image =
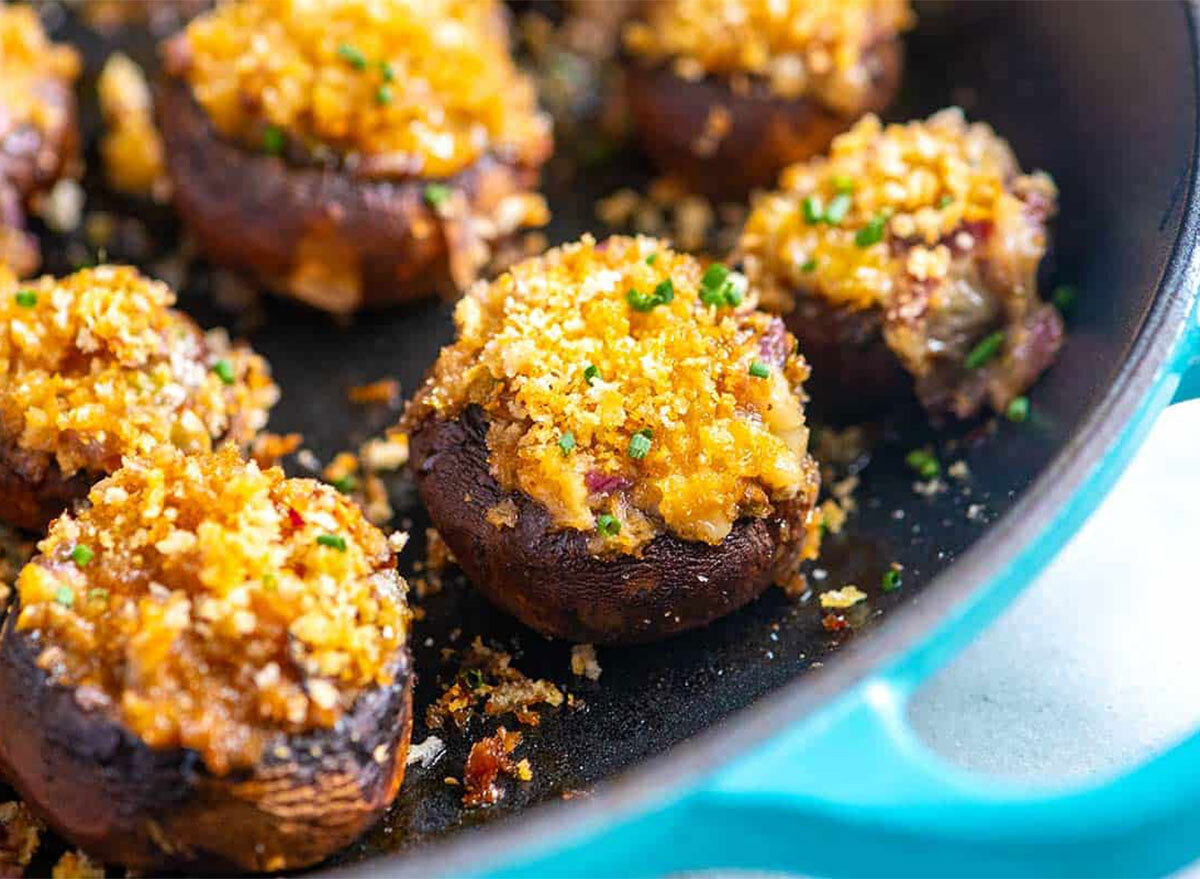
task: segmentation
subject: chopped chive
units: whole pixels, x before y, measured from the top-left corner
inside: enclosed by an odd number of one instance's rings
[[[331,481],[330,484],[341,493],[346,494],[351,494],[358,488],[358,480],[352,475],[348,474]]]
[[[482,670],[478,668],[470,668],[463,671],[463,677],[469,688],[474,689],[478,689],[484,685],[484,678]]]
[[[395,70],[392,64],[386,61],[380,61],[379,63],[382,81],[385,83],[392,83],[395,79]]]
[[[262,148],[264,152],[270,155],[277,155],[281,154],[284,148],[284,135],[281,129],[275,126],[269,125],[263,130],[262,141]]]
[[[1025,396],[1018,396],[1011,401],[1006,408],[1005,415],[1008,420],[1019,423],[1026,421],[1029,415],[1030,405],[1028,398]]]
[[[572,431],[566,431],[561,436],[558,442],[558,445],[564,457],[569,455],[576,445],[576,440]]]
[[[1054,306],[1062,313],[1068,311],[1075,301],[1078,294],[1077,289],[1070,285],[1060,285],[1054,289],[1051,299]]]
[[[674,298],[674,289],[672,280],[668,277],[656,285],[653,295],[659,304],[666,304],[671,302]]]
[[[366,58],[358,48],[348,43],[343,43],[337,47],[337,54],[345,61],[358,70],[362,70],[366,68],[367,64]]]
[[[802,264],[801,269],[802,272],[809,273],[815,270],[818,264],[815,257],[810,257],[807,261]]]
[[[107,602],[109,595],[109,590],[102,588],[93,588],[88,591],[87,596],[89,600],[96,601]]]
[[[750,376],[761,379],[767,379],[770,375],[770,370],[768,366],[760,361],[754,360],[750,366],[748,371]]]
[[[807,224],[811,225],[815,225],[821,222],[824,216],[823,203],[819,196],[813,195],[809,195],[802,201],[802,208],[803,216]]]
[[[233,385],[236,380],[234,370],[230,362],[223,358],[216,361],[212,367],[212,372],[226,385]]]
[[[933,453],[924,449],[915,449],[908,453],[905,459],[908,466],[914,470],[924,479],[932,479],[938,476],[941,471],[940,464]]]
[[[451,193],[449,187],[443,184],[437,183],[430,183],[425,186],[423,192],[423,197],[427,204],[436,208],[445,203],[449,198]]]
[[[972,370],[980,368],[994,358],[1002,348],[1005,340],[1005,335],[1003,331],[997,330],[984,337],[969,353],[964,362],[965,367]]]
[[[75,596],[71,588],[65,585],[60,585],[55,592],[55,601],[59,604],[65,607],[70,607],[74,604]]]
[[[635,288],[631,288],[627,291],[626,298],[628,303],[634,310],[642,312],[647,312],[653,309],[657,303],[653,295],[642,292]]]
[[[652,443],[651,434],[647,429],[636,433],[631,437],[628,448],[628,453],[630,457],[636,460],[644,459],[650,451]]]
[[[852,204],[853,198],[848,194],[844,193],[840,193],[832,199],[825,213],[824,218],[827,223],[831,225],[837,225],[844,219]]]
[[[706,290],[719,291],[723,286],[727,279],[731,270],[723,264],[718,262],[713,262],[707,267],[701,278],[701,289]]]
[[[883,239],[886,222],[886,216],[878,215],[857,231],[854,241],[859,248],[867,248],[879,242]]]
[[[884,592],[893,592],[900,588],[902,584],[902,576],[899,570],[892,568],[884,572],[881,579],[881,587]]]
[[[658,257],[658,253],[652,253],[646,257],[645,262],[649,266],[653,266],[656,262]]]
[[[620,523],[618,519],[610,514],[605,513],[598,516],[596,520],[598,532],[605,536],[616,536],[620,531]]]
[[[36,291],[26,289],[17,291],[14,295],[14,300],[19,307],[26,308],[32,308],[36,306],[38,297]]]
[[[832,176],[831,182],[836,193],[840,193],[849,194],[854,192],[856,185],[854,180],[850,175],[838,174]]]
[[[730,269],[721,263],[712,263],[706,269],[700,283],[699,298],[703,304],[718,307],[726,306],[735,307],[742,302],[747,285],[745,276]]]
[[[743,300],[745,292],[748,286],[748,282],[745,276],[737,272],[731,272],[722,290],[722,294],[724,298],[726,305],[733,307],[740,305]]]
[[[71,553],[71,559],[80,568],[87,566],[94,557],[94,553],[88,546],[81,544],[77,544],[73,549]]]
[[[376,103],[381,106],[390,104],[393,98],[393,92],[391,86],[385,84],[381,84],[376,91],[375,96]]]
[[[586,382],[589,386],[593,384],[594,381],[600,377],[599,368],[593,364],[589,364],[583,371],[583,375]]]
[[[954,197],[949,194],[944,194],[937,200],[936,207],[939,209],[943,209],[950,205],[954,201]]]
[[[346,542],[343,536],[330,534],[320,534],[316,540],[317,544],[325,547],[337,549],[342,552],[346,552]]]

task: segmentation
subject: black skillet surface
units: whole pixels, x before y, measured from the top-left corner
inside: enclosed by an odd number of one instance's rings
[[[1181,4],[1131,3],[919,4],[921,22],[908,39],[908,70],[903,95],[889,118],[918,117],[955,102],[1012,140],[1023,167],[1050,170],[1063,190],[1054,251],[1044,268],[1043,283],[1074,283],[1084,292],[1068,321],[1070,335],[1060,362],[1032,393],[1033,415],[1027,424],[976,423],[931,433],[910,401],[898,401],[877,434],[846,532],[827,541],[815,590],[858,583],[871,597],[853,632],[827,633],[815,598],[801,603],[773,590],[744,610],[703,630],[647,647],[599,650],[603,676],[595,685],[569,675],[569,645],[545,640],[493,609],[456,576],[421,604],[427,616],[415,626],[413,645],[418,674],[414,743],[425,738],[423,711],[457,670],[441,651],[481,638],[514,653],[514,665],[532,677],[553,679],[583,701],[583,707],[547,713],[539,729],[526,729],[522,750],[534,767],[533,783],[511,786],[499,807],[464,812],[446,775],[460,776],[469,741],[494,730],[497,721],[477,722],[464,736],[442,729],[450,750],[430,769],[412,766],[396,805],[377,828],[330,863],[345,864],[409,849],[461,829],[513,815],[529,805],[579,792],[674,745],[834,658],[847,637],[863,641],[898,608],[919,602],[924,587],[981,538],[1061,449],[1116,382],[1131,344],[1153,302],[1156,285],[1176,236],[1196,125],[1185,12]],[[266,297],[266,322],[250,334],[251,341],[271,362],[284,396],[270,420],[273,431],[299,431],[323,462],[388,424],[395,413],[367,412],[346,402],[347,388],[385,376],[398,377],[409,394],[452,332],[448,306],[436,303],[359,317],[345,327],[293,303]],[[49,4],[43,8],[58,37],[79,44],[86,54],[85,124],[89,137],[88,207],[141,217],[153,245],[134,260],[151,270],[179,235],[170,212],[109,194],[99,178],[91,81],[108,51],[118,46],[143,60],[153,58],[144,37],[99,38]],[[555,218],[549,234],[552,243],[603,230],[594,219],[593,201],[623,185],[641,186],[652,177],[640,156],[628,149],[606,165],[546,184]],[[930,498],[916,494],[904,454],[933,441],[943,462],[965,459],[972,478]],[[403,477],[389,481],[397,518],[415,537],[401,562],[406,576],[424,555],[422,534],[428,523]],[[209,275],[201,266],[181,293],[182,306],[206,325],[233,324],[238,318],[213,306]],[[59,274],[94,256],[79,243],[45,233],[46,269]],[[905,566],[903,589],[884,596],[879,577],[893,560]],[[109,246],[109,260],[129,259],[128,245]],[[819,425],[823,401],[814,400],[809,412]]]

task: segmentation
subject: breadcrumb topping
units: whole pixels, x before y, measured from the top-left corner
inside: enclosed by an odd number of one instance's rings
[[[599,245],[587,237],[519,264],[490,284],[477,285],[455,308],[458,341],[444,349],[405,419],[415,426],[424,416],[455,417],[468,405],[480,405],[489,417],[490,468],[503,488],[521,491],[547,507],[558,526],[593,532],[596,551],[635,552],[664,527],[684,539],[719,544],[739,517],[769,515],[773,502],[793,498],[805,483],[809,465],[802,385],[809,370],[779,319],[759,312],[742,278],[718,265],[707,270],[697,260],[650,238],[613,237]]]
[[[4,109],[0,122],[0,136],[28,125],[44,134],[58,131],[68,124],[69,107],[59,100],[44,100],[46,80],[57,80],[69,84],[79,77],[82,63],[77,52],[66,44],[54,43],[49,39],[32,5],[0,5],[0,108]]]
[[[117,190],[137,195],[166,195],[169,186],[165,176],[163,142],[154,121],[152,96],[144,72],[137,63],[122,53],[114,53],[106,61],[97,82],[97,92],[106,130],[100,145],[100,150],[109,183]]]
[[[645,19],[628,23],[623,34],[626,50],[652,62],[670,62],[677,75],[686,80],[698,80],[709,74],[724,76],[746,75],[763,80],[781,97],[798,98],[811,93],[833,108],[851,111],[861,107],[872,77],[866,61],[870,49],[912,27],[915,21],[908,0],[660,0],[646,5]]]
[[[342,154],[362,154],[360,170],[382,176],[447,177],[489,152],[538,165],[549,151],[549,120],[538,111],[533,83],[517,69],[509,53],[503,8],[493,0],[322,0],[240,0],[194,19],[185,30],[185,49],[167,55],[218,129],[252,148],[279,151],[277,141],[284,132],[300,146],[330,148]]]
[[[172,309],[176,295],[164,284],[144,277],[131,267],[105,266],[81,271],[60,280],[48,277],[22,284],[0,275],[0,437],[24,450],[51,456],[66,477],[80,470],[112,472],[126,454],[143,453],[156,445],[171,444],[188,453],[210,451],[222,438],[245,445],[266,422],[268,410],[279,397],[266,362],[247,347],[231,344],[223,332],[203,333],[188,317]]]
[[[968,123],[959,109],[949,108],[923,121],[886,125],[870,114],[833,142],[829,156],[791,166],[781,175],[780,190],[758,200],[747,221],[741,247],[748,275],[778,299],[788,300],[788,287],[819,295],[836,305],[857,308],[892,305],[905,287],[902,275],[916,282],[943,280],[950,274],[952,259],[965,252],[978,252],[986,231],[994,227],[996,248],[1019,246],[1034,268],[1046,250],[1045,219],[1056,211],[1057,189],[1045,173],[1022,174],[1011,147],[984,122]]]
[[[153,748],[186,747],[199,752],[210,770],[218,774],[253,764],[275,735],[332,727],[365,688],[389,685],[408,630],[407,586],[395,569],[395,555],[385,535],[365,520],[355,505],[332,488],[309,479],[286,479],[279,468],[263,470],[228,447],[211,454],[186,456],[169,446],[160,446],[147,457],[134,459],[92,489],[85,511],[59,518],[39,546],[40,555],[22,571],[17,584],[21,608],[16,627],[41,648],[38,663],[57,685],[73,687],[79,703],[114,716]]]

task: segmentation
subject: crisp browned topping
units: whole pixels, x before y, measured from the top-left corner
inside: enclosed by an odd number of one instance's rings
[[[890,306],[902,289],[897,277],[908,274],[915,281],[947,277],[956,251],[973,250],[985,227],[999,227],[992,240],[996,248],[1020,246],[1035,266],[1045,252],[1044,218],[1054,211],[1057,194],[1052,180],[1042,172],[1023,176],[1009,145],[984,123],[967,123],[959,109],[948,109],[925,121],[886,125],[869,115],[833,142],[829,157],[795,165],[784,171],[779,190],[758,200],[748,219],[741,246],[750,279],[775,293],[780,284],[820,295],[834,303],[851,307]],[[1033,218],[1027,208],[1036,201],[1041,214]]]
[[[534,165],[544,160],[549,148],[549,121],[538,111],[533,84],[518,70],[510,57],[503,9],[493,0],[325,0],[317,12],[307,0],[243,0],[225,5],[190,22],[183,45],[169,57],[219,130],[255,149],[279,150],[284,132],[301,147],[318,147],[361,156],[360,169],[379,175],[442,177],[456,173],[488,152]]]
[[[40,544],[41,555],[22,571],[17,586],[22,607],[16,628],[40,644],[39,664],[57,684],[73,687],[80,702],[118,718],[152,748],[185,747],[198,751],[215,774],[252,764],[273,735],[333,726],[365,688],[389,684],[407,631],[406,586],[395,570],[392,546],[350,501],[328,486],[242,461],[233,449],[189,457],[162,445],[145,458],[133,459],[90,492],[91,506],[77,516],[63,515]]]
[[[56,863],[52,870],[52,879],[104,879],[106,874],[103,866],[93,861],[82,851],[66,852]]]
[[[563,703],[563,693],[549,681],[531,679],[511,666],[511,655],[486,647],[478,636],[464,654],[455,680],[426,711],[426,723],[432,730],[441,728],[451,719],[459,729],[465,728],[478,708],[482,706],[484,713],[492,717],[512,712],[519,723],[537,727],[541,718],[534,708],[540,703],[556,709]]]
[[[42,825],[29,811],[23,803],[16,801],[0,803],[0,876],[21,876],[31,860],[39,845]]]
[[[171,308],[176,296],[165,284],[145,278],[129,267],[105,266],[84,270],[60,280],[48,277],[22,284],[0,278],[0,433],[24,450],[51,456],[67,477],[79,470],[110,472],[120,466],[121,457],[167,443],[189,452],[207,452],[222,438],[246,445],[264,424],[278,394],[265,361],[244,346],[233,346],[222,332],[202,333],[190,319]]]
[[[70,83],[78,77],[81,67],[80,58],[73,48],[49,40],[33,7],[21,4],[0,5],[0,138],[23,127],[30,127],[44,134],[61,130],[68,122],[65,116],[69,108],[56,100],[46,100],[45,80],[54,80]]]
[[[98,97],[106,128],[100,149],[108,182],[117,190],[137,195],[165,196],[167,192],[164,164],[164,148],[153,117],[153,101],[144,73],[138,64],[122,53],[115,53],[106,60],[97,83]]]
[[[766,81],[775,93],[790,99],[813,93],[831,107],[850,111],[861,107],[872,77],[864,56],[875,46],[912,26],[914,19],[908,0],[663,0],[647,4],[644,19],[627,24],[623,39],[628,52],[653,62],[670,62],[681,79],[698,80],[708,74],[752,76]]]
[[[522,263],[493,282],[475,287],[455,310],[458,342],[444,349],[406,417],[411,425],[426,417],[454,417],[472,403],[489,414],[490,464],[502,487],[521,491],[546,506],[559,526],[593,532],[596,552],[636,552],[664,528],[685,539],[719,543],[740,516],[767,516],[774,502],[793,497],[805,482],[807,433],[801,385],[809,371],[780,320],[758,311],[743,278],[719,265],[705,269],[698,261],[649,238],[612,237],[601,245],[589,237]]]
[[[510,756],[523,738],[519,731],[508,731],[502,725],[493,735],[475,742],[472,746],[464,769],[462,804],[468,808],[492,805],[500,801],[504,795],[504,790],[497,784],[502,773],[526,782],[532,779],[532,771],[527,760],[514,762]]]

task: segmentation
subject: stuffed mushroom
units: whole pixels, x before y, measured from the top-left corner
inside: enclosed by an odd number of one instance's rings
[[[849,127],[860,115],[886,107],[899,85],[903,52],[899,34],[913,25],[908,0],[663,0],[643,4],[641,16],[625,26],[627,95],[634,126],[644,148],[662,170],[685,181],[693,189],[713,195],[737,196],[753,187],[772,184],[781,168],[825,150],[834,136]]]
[[[0,265],[7,265],[21,277],[37,270],[41,260],[36,240],[25,231],[25,218],[32,201],[50,189],[78,160],[78,123],[74,85],[82,66],[78,55],[71,47],[50,41],[32,5],[0,5]]]
[[[457,342],[445,348],[405,414],[416,484],[436,527],[469,577],[492,601],[543,634],[584,642],[645,642],[708,623],[752,600],[772,582],[789,580],[816,550],[818,472],[808,452],[802,383],[809,371],[780,320],[757,310],[744,278],[718,263],[707,267],[651,238],[613,237],[599,244],[588,237],[519,264],[490,284],[477,285],[456,307]]]
[[[403,776],[411,725],[411,675],[405,583],[395,570],[394,542],[365,520],[357,506],[329,486],[244,462],[232,447],[191,457],[161,445],[93,487],[88,508],[57,520],[16,582],[16,600],[0,635],[0,767],[25,801],[53,829],[100,860],[141,870],[260,871],[302,867],[320,860],[354,840],[392,802]]]
[[[222,441],[248,446],[279,396],[265,361],[244,345],[231,344],[224,331],[203,332],[189,317],[171,308],[176,298],[167,285],[144,277],[130,267],[102,266],[62,278],[20,282],[0,269],[0,520],[35,532],[88,493],[90,485],[120,467],[122,457],[168,443],[190,453],[210,450]]]
[[[545,202],[532,191],[551,148],[550,123],[538,109],[533,84],[516,69],[507,45],[507,23],[502,6],[491,0],[326,0],[318,10],[303,0],[238,0],[198,17],[164,47],[167,81],[158,107],[176,207],[206,252],[218,263],[249,273],[269,287],[334,313],[393,304],[468,285],[489,255],[489,244],[525,225],[546,222]]]
[[[829,156],[793,166],[782,174],[779,190],[759,198],[749,215],[739,249],[747,275],[762,290],[766,306],[783,312],[814,368],[814,398],[851,402],[861,410],[876,409],[914,385],[918,400],[933,414],[969,418],[988,406],[1004,414],[1054,360],[1064,337],[1060,313],[1038,296],[1037,271],[1047,246],[1047,223],[1057,210],[1057,190],[1045,172],[1023,173],[1009,145],[984,123],[968,123],[959,109],[948,109],[922,121],[885,125],[872,115],[835,140]]]

